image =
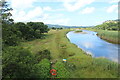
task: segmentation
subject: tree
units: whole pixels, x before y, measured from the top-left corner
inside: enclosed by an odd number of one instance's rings
[[[43,25],[45,24],[42,22],[28,22],[27,25],[29,27],[32,32],[31,33],[33,37],[34,35],[34,38],[41,38],[42,37],[42,33],[47,33],[48,31],[49,30],[47,25]]]
[[[9,12],[13,9],[11,8],[9,8],[7,2],[4,0],[0,1],[1,10],[0,8],[1,14],[1,19],[2,21],[0,22],[9,24],[13,23],[13,21],[15,20],[11,19],[12,14]]]
[[[2,27],[2,31],[3,31],[2,35],[3,39],[2,37],[3,47],[4,49],[4,46],[8,45],[9,46],[14,46],[18,45],[19,41],[19,39],[17,35],[20,34],[13,26],[14,22],[13,23],[13,19],[11,19],[12,14],[9,12],[13,9],[11,8],[9,8],[7,2],[3,1],[0,1],[1,7],[3,8],[0,9],[1,13],[1,17]]]
[[[14,24],[14,28],[15,26],[19,32],[20,30],[21,34],[21,35],[18,36],[23,40],[23,39],[27,40],[29,35],[30,28],[27,26],[26,25],[26,24],[22,22],[17,22],[19,23]]]
[[[35,72],[35,66],[36,60],[33,54],[29,51],[20,47],[10,47],[6,49],[3,53],[3,59],[2,57],[3,61],[2,59],[3,67],[3,78],[35,78],[37,71],[37,69]]]
[[[53,27],[51,28],[55,30],[57,28]]]
[[[20,40],[18,36],[18,35],[22,34],[20,32],[16,30],[16,28],[11,25],[7,24],[3,24],[2,26],[3,28],[2,29],[2,33],[3,37],[2,35],[3,43],[3,49],[6,45],[9,46],[15,46],[19,44]]]

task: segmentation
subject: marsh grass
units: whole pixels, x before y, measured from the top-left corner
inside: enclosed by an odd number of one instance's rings
[[[98,36],[99,36],[103,39],[113,43],[117,43],[118,44],[119,43],[120,45],[120,40],[119,42],[120,36],[117,34],[120,32],[116,31],[109,31],[101,30],[96,31],[98,32]]]

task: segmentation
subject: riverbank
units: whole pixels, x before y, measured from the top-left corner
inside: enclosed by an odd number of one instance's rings
[[[100,30],[102,31],[98,30],[97,32],[99,33],[97,34],[100,38],[108,41],[109,42],[117,44],[120,44],[120,40],[119,42],[120,36],[118,36],[118,31],[110,31]]]
[[[28,48],[31,52],[35,53],[35,54],[42,50],[49,49],[51,53],[51,61],[63,62],[61,61],[64,59],[68,60],[67,61],[67,63],[63,63],[65,68],[67,69],[70,74],[71,75],[67,78],[116,78],[118,75],[118,64],[114,62],[107,60],[109,59],[101,58],[93,58],[85,53],[82,49],[79,48],[75,45],[71,43],[70,42],[67,38],[66,35],[66,33],[70,31],[69,29],[64,29],[62,30],[50,30],[46,35],[45,39],[38,39],[36,40],[23,43],[22,42],[22,46],[25,48]],[[62,72],[62,69],[64,68],[60,68],[59,73],[60,71],[63,75],[62,75],[57,74],[61,77],[64,78],[63,76],[66,73]],[[54,68],[56,68],[59,66],[54,66]]]
[[[104,30],[92,29],[89,28],[85,30],[89,30],[97,32],[97,35],[102,39],[107,41],[111,43],[118,44],[120,44],[120,39],[119,32],[118,31]]]

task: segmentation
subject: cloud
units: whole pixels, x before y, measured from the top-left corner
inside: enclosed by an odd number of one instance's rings
[[[108,6],[107,13],[111,13],[117,10],[118,6],[119,5],[113,5],[109,7]]]
[[[11,7],[14,9],[20,9],[18,10],[23,9],[34,7],[33,4],[33,3],[37,1],[35,0],[9,0],[10,4],[11,2]]]
[[[79,13],[85,14],[89,14],[91,13],[96,9],[94,7],[88,7],[84,9]]]
[[[43,22],[47,24],[56,24],[65,25],[69,25],[70,19],[64,16],[66,15],[62,14],[53,14],[55,15],[50,14],[46,14],[46,18],[45,16],[44,19],[42,19]]]
[[[118,0],[109,0],[109,3],[118,3],[120,1]]]
[[[51,7],[47,6],[42,9],[45,11],[53,11]]]
[[[11,13],[14,15],[12,16],[16,23],[17,22],[27,22],[31,21],[36,22],[44,22],[46,24],[58,24],[65,25],[69,25],[70,19],[69,18],[65,18],[64,15],[65,14],[54,14],[54,15],[49,13],[45,13],[44,9],[40,7],[35,7],[35,8],[27,12],[23,11],[25,10],[17,11],[19,10],[13,10]]]
[[[59,9],[53,9],[49,6],[46,6],[42,9],[45,11],[64,11],[66,9],[61,9],[63,8]]]
[[[70,2],[70,0],[65,0],[64,3],[64,7],[69,11],[75,11],[81,8],[82,7],[83,7],[90,4],[94,2],[96,0],[74,0],[74,2]]]
[[[34,8],[34,9],[27,12],[23,11],[25,10],[19,10],[21,11],[15,10],[11,11],[11,12],[13,16],[12,16],[16,23],[17,22],[25,22],[23,21],[27,22],[25,21],[31,21],[33,19],[38,18],[42,18],[40,17],[44,16],[43,11],[41,7],[38,7]],[[18,15],[19,15],[19,16],[18,17]]]

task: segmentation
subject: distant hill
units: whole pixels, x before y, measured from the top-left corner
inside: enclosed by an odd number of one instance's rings
[[[99,25],[95,26],[94,28],[98,29],[109,30],[120,30],[120,29],[118,25],[120,25],[118,23],[120,20],[120,19],[116,19],[118,20],[108,20]]]
[[[118,23],[120,20],[120,19],[115,19],[117,20],[108,20],[102,23]]]
[[[50,28],[54,27],[57,28],[83,28],[90,27],[94,27],[92,26],[71,26],[59,25],[49,24],[45,24]]]

